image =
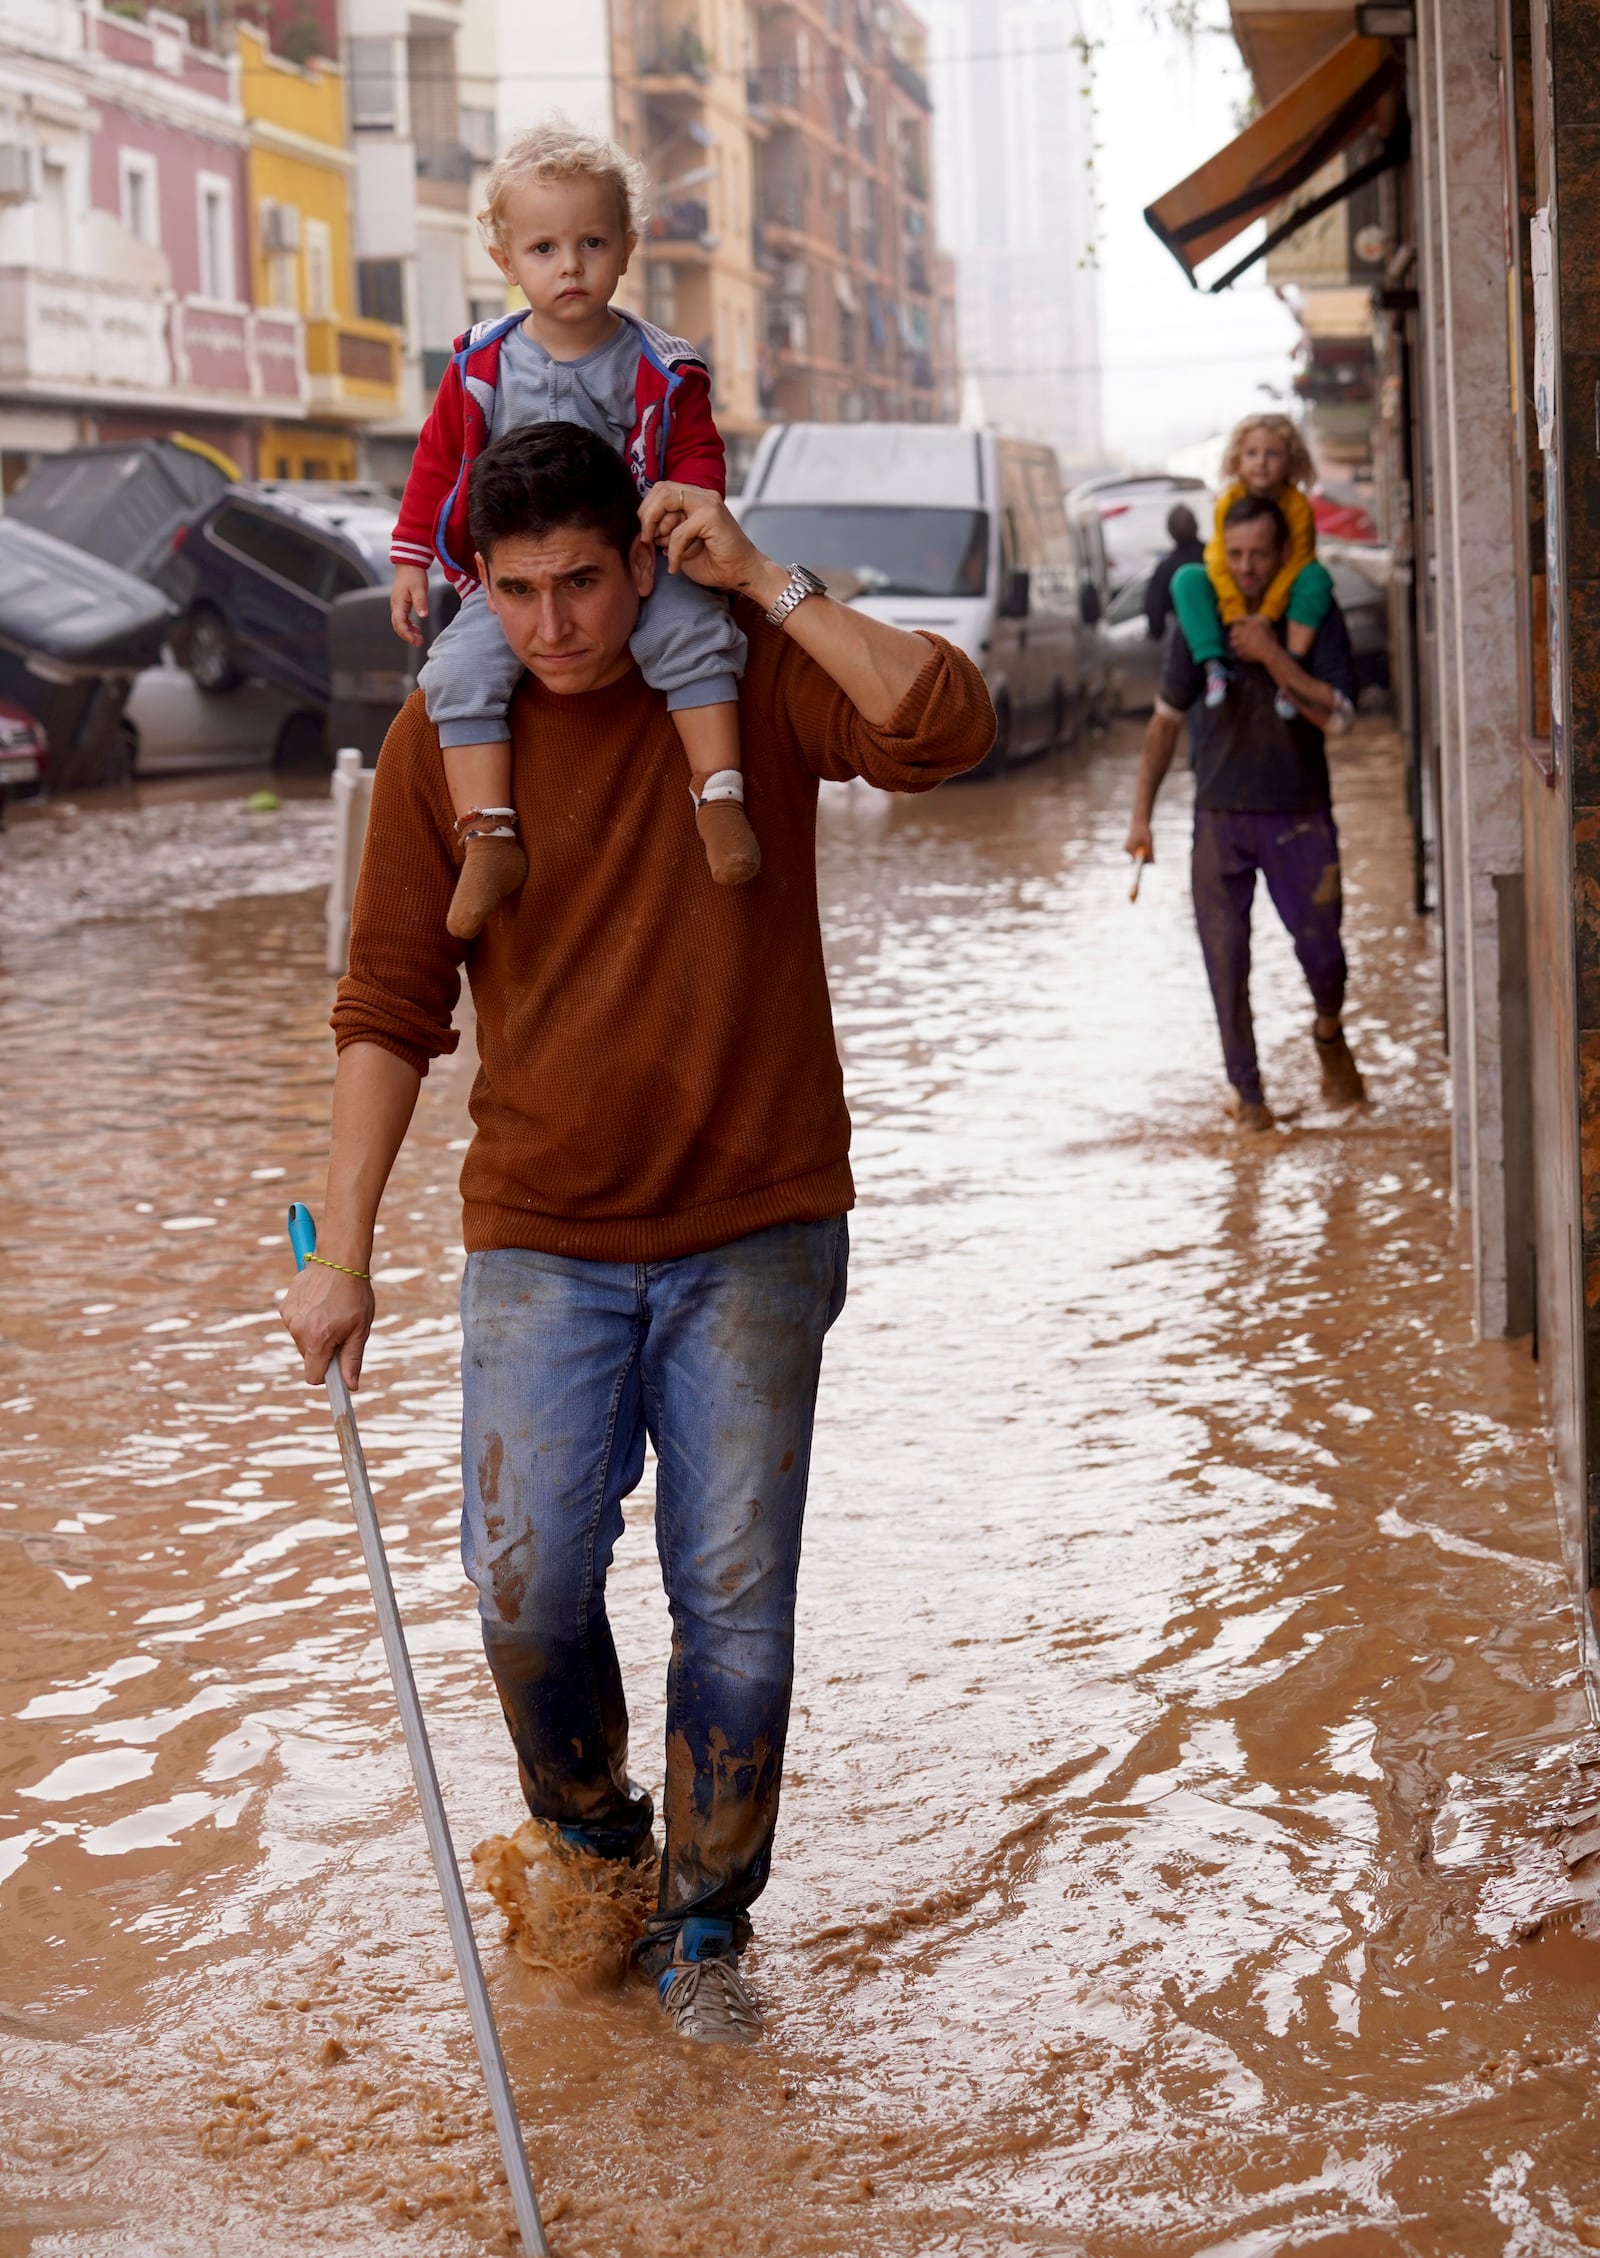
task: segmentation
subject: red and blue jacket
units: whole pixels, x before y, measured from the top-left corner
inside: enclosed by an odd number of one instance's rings
[[[391,546],[391,562],[430,567],[436,556],[453,584],[464,593],[477,585],[467,503],[470,465],[490,442],[502,339],[526,317],[516,312],[476,326],[456,341],[432,410],[419,435]],[[691,346],[634,315],[615,309],[638,335],[638,361],[634,392],[635,417],[624,455],[641,495],[662,477],[725,492],[725,451],[712,414],[709,369]]]

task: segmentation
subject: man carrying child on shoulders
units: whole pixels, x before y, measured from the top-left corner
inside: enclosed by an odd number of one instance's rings
[[[1244,1132],[1272,1130],[1257,1057],[1249,993],[1251,907],[1258,870],[1294,945],[1315,1006],[1313,1037],[1325,1096],[1340,1106],[1363,1103],[1366,1090],[1341,1026],[1347,971],[1341,936],[1342,884],[1324,736],[1349,729],[1357,687],[1348,633],[1332,595],[1302,660],[1285,647],[1283,626],[1264,616],[1264,601],[1291,555],[1291,528],[1277,500],[1247,490],[1226,504],[1219,527],[1229,578],[1245,609],[1228,628],[1229,658],[1224,696],[1212,696],[1216,667],[1188,641],[1181,608],[1168,633],[1159,695],[1144,741],[1126,850],[1141,862],[1154,859],[1151,815],[1186,714],[1190,721],[1195,784],[1192,885],[1197,925],[1218,1021],[1234,1119]]]

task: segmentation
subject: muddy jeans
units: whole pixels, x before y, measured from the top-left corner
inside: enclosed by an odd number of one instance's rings
[[[661,1262],[612,1264],[511,1249],[470,1255],[463,1280],[463,1563],[478,1592],[484,1644],[515,1747],[529,1811],[571,1829],[600,1855],[630,1855],[651,1832],[651,1799],[627,1778],[627,1708],[605,1604],[605,1577],[623,1522],[621,1502],[641,1480],[647,1434],[657,1453],[656,1539],[674,1631],[667,1683],[665,1845],[652,1942],[670,1938],[689,1912],[742,1916],[768,1879],[791,1691],[796,1582],[823,1337],[844,1303],[848,1247],[846,1219],[773,1227],[705,1253]]]
[[[1243,1101],[1260,1103],[1263,1097],[1249,995],[1251,910],[1258,870],[1292,940],[1319,1015],[1335,1017],[1342,1011],[1347,971],[1340,935],[1342,900],[1338,839],[1331,811],[1284,814],[1195,809],[1191,886],[1198,929],[1220,1031],[1227,1077]]]

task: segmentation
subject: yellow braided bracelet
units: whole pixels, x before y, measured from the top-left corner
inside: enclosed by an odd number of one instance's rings
[[[305,1260],[370,1283],[372,1274],[335,1263],[315,1253],[307,1253]]]

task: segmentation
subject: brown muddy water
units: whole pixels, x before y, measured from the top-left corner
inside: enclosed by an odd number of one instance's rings
[[[1354,1122],[1319,1108],[1305,1000],[1281,932],[1259,919],[1258,1020],[1281,1133],[1240,1144],[1220,1125],[1217,1051],[1184,892],[1182,790],[1162,809],[1161,859],[1130,907],[1120,849],[1134,734],[915,804],[830,793],[820,838],[835,998],[856,1119],[859,1184],[850,1304],[828,1347],[803,1584],[794,1736],[777,1857],[751,1963],[771,2035],[752,2055],[680,2049],[645,1990],[553,1999],[505,1949],[498,1915],[474,1892],[506,2049],[561,2258],[1088,2253],[1097,2258],[1542,2254],[1600,2248],[1600,1958],[1554,1836],[1600,1789],[1558,1549],[1534,1372],[1522,1348],[1475,1344],[1448,1189],[1433,931],[1407,910],[1406,829],[1392,750],[1370,734],[1340,757],[1355,978],[1351,1026],[1377,1102]],[[321,1393],[299,1384],[276,1322],[287,1198],[318,1195],[329,1058],[317,874],[328,816],[309,800],[252,817],[228,791],[40,818],[11,832],[0,981],[6,1425],[0,1496],[8,1632],[0,1658],[0,2254],[63,2258],[507,2248],[508,2216]],[[517,1823],[516,1782],[455,1553],[457,1197],[464,1076],[431,1078],[387,1205],[363,1427],[459,1848]],[[611,1587],[642,1775],[657,1786],[666,1633],[645,1477]]]

